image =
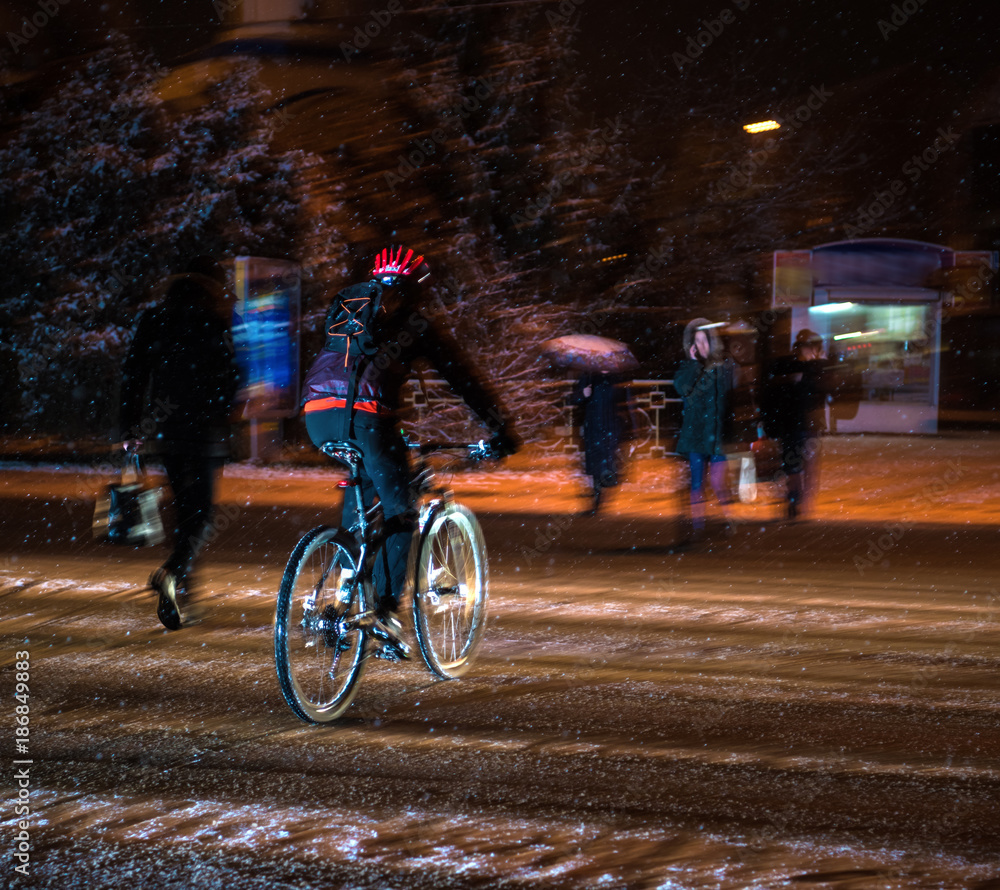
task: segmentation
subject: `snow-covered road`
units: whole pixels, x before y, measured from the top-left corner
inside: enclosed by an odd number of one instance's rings
[[[70,533],[87,519],[86,497],[59,494],[94,482],[79,472],[22,473],[3,517],[0,589],[5,684],[13,686],[15,651],[30,652],[30,887],[71,887],[84,873],[91,887],[688,887],[987,888],[1000,876],[1000,695],[1000,550],[989,504],[970,522],[949,519],[978,481],[992,485],[986,460],[973,442],[929,472],[897,474],[894,491],[924,492],[957,460],[964,472],[923,502],[942,513],[901,523],[871,494],[862,517],[837,515],[847,495],[881,479],[879,467],[865,462],[820,502],[817,521],[791,525],[768,523],[766,502],[745,507],[747,522],[702,549],[673,553],[673,488],[659,468],[640,466],[603,515],[591,520],[568,512],[583,506],[570,465],[506,469],[502,486],[486,487],[486,474],[456,480],[456,486],[482,513],[492,552],[491,622],[476,669],[463,681],[436,682],[421,664],[370,664],[357,699],[340,725],[318,728],[298,724],[279,694],[270,650],[273,600],[289,541],[316,519],[317,488],[329,478],[239,467],[228,476],[225,501],[241,508],[206,556],[203,624],[171,634],[159,628],[144,583],[156,553],[101,547]],[[9,803],[0,814],[5,836],[14,837],[19,819]],[[8,802],[17,798],[11,765],[3,778]]]

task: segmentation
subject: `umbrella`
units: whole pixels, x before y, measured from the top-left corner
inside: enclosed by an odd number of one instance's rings
[[[626,344],[614,339],[594,335],[574,334],[547,340],[542,345],[542,353],[557,367],[579,372],[620,373],[636,369],[640,365]]]

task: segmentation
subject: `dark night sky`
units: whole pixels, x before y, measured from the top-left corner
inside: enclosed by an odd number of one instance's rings
[[[646,84],[668,87],[680,77],[673,53],[684,53],[689,40],[705,29],[704,20],[718,21],[722,10],[729,10],[734,18],[685,70],[710,79],[728,78],[733,70],[745,70],[759,89],[785,95],[808,91],[810,84],[834,84],[907,63],[921,62],[942,73],[950,84],[961,83],[989,67],[1000,67],[996,43],[1000,20],[1000,4],[993,0],[832,0],[799,3],[794,0],[721,0],[715,3],[651,0],[599,4],[593,0],[581,3],[581,44],[595,100],[611,104],[642,92]]]
[[[988,69],[1000,70],[1000,54],[995,47],[1000,27],[1000,1],[988,0],[716,0],[709,5],[700,0],[553,0],[536,8],[538,28],[546,28],[546,16],[568,10],[578,23],[579,68],[585,80],[582,109],[596,126],[606,117],[638,107],[645,108],[649,150],[656,151],[660,119],[669,126],[673,116],[687,112],[678,100],[704,107],[705,84],[712,103],[738,121],[768,113],[822,85],[831,88],[846,81],[859,82],[849,93],[858,98],[837,110],[847,120],[867,114],[886,126],[902,125],[918,133],[931,122],[938,125],[952,110],[963,107],[979,76]],[[62,29],[64,45],[75,38],[96,41],[112,26],[126,30],[143,45],[152,40],[157,59],[168,63],[209,43],[220,25],[211,0],[105,0],[99,4],[61,6],[51,34]],[[4,31],[37,5],[37,0],[0,0],[0,31]],[[915,64],[917,68],[886,83],[863,82],[879,72]],[[710,43],[678,70],[677,59],[714,29]],[[367,15],[379,4],[352,0]],[[419,9],[420,0],[401,0],[404,9]],[[700,91],[687,90],[692,80],[700,83]]]
[[[721,22],[724,9],[733,17],[684,71],[715,83],[733,79],[734,72],[745,71],[756,90],[788,96],[820,83],[833,84],[917,60],[944,72],[950,88],[989,66],[1000,66],[1000,56],[995,47],[1000,25],[1000,4],[995,0],[753,0],[601,0],[552,0],[547,10],[570,9],[580,22],[580,63],[588,78],[590,97],[602,114],[629,100],[640,101],[653,89],[666,90],[680,77],[674,58],[706,29],[705,22]],[[69,28],[94,35],[112,25],[124,28],[140,39],[154,37],[166,61],[182,41],[190,50],[205,42],[220,20],[210,0],[106,0],[102,3],[61,5],[53,29]],[[5,31],[26,13],[37,12],[37,0],[0,0],[0,23]],[[419,0],[402,0],[403,9],[420,8]],[[380,5],[356,1],[364,11]],[[895,30],[881,30],[880,21],[887,22]],[[541,12],[538,26],[545,27]]]
[[[1000,19],[1000,4],[993,0],[761,0],[616,0],[553,0],[549,10],[570,9],[580,18],[582,60],[603,92],[615,92],[624,84],[630,89],[636,76],[649,78],[658,69],[674,76],[678,72],[671,54],[684,51],[687,40],[704,30],[704,21],[718,21],[723,10],[731,11],[734,18],[706,49],[695,67],[718,70],[734,55],[753,63],[768,82],[826,79],[832,81],[862,75],[878,68],[923,59],[931,63],[978,67],[997,57],[995,46]],[[109,0],[80,7],[61,6],[56,26],[75,18],[77,26],[95,25],[99,31],[103,20],[121,25],[139,22],[162,32],[183,31],[190,24],[210,27],[219,21],[211,0]],[[0,0],[0,23],[9,28],[20,16],[38,11],[33,0]],[[879,20],[893,22],[894,13],[901,25],[887,36],[880,31]],[[420,2],[403,0],[403,8],[418,9]],[[361,7],[375,9],[378,2]]]

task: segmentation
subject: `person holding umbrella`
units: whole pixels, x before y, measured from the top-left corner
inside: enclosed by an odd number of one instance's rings
[[[591,515],[596,514],[602,502],[605,489],[619,485],[619,446],[627,427],[627,401],[625,389],[618,375],[588,372],[581,375],[574,386],[573,401],[580,408],[582,415],[581,429],[584,446],[584,471],[592,480],[592,500]]]
[[[543,344],[543,352],[556,366],[579,374],[570,399],[580,409],[585,473],[592,480],[590,516],[596,514],[602,502],[605,490],[618,485],[620,465],[619,450],[621,441],[629,428],[627,396],[624,384],[628,372],[639,366],[628,347],[620,341],[594,335],[579,334],[556,338]]]
[[[710,483],[724,515],[731,500],[727,479],[727,465],[724,450],[731,424],[730,399],[734,378],[733,360],[724,355],[723,346],[715,325],[703,318],[697,318],[686,326],[683,336],[684,357],[675,375],[674,386],[683,400],[682,423],[676,447],[678,454],[687,454],[690,470],[690,512],[693,541],[702,538],[705,530],[704,481],[707,468]]]

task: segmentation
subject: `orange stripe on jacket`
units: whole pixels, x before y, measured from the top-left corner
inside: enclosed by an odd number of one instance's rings
[[[332,397],[310,400],[305,403],[303,409],[305,413],[336,408],[346,408],[346,400],[342,398]],[[387,415],[393,412],[374,401],[355,401],[353,407],[358,410],[370,413]]]

